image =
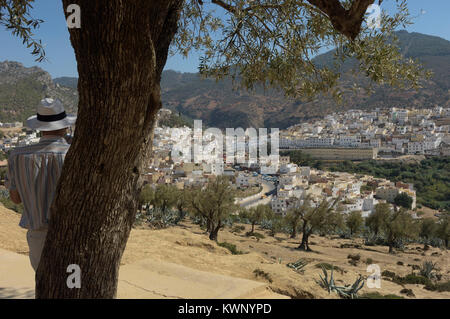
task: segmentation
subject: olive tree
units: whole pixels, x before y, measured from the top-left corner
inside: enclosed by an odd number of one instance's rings
[[[346,216],[345,223],[350,232],[350,236],[352,237],[360,232],[362,227],[364,224],[364,220],[362,216],[360,211],[352,211]]]
[[[378,236],[382,230],[383,225],[385,220],[390,212],[391,208],[390,204],[386,203],[380,203],[375,206],[375,211],[366,218],[365,223],[369,230],[373,232],[376,236]]]
[[[389,247],[389,253],[394,253],[394,247],[399,240],[414,239],[418,237],[419,231],[419,225],[405,209],[401,209],[397,210],[392,210],[387,213],[383,222],[382,227],[387,244]]]
[[[437,237],[443,240],[445,244],[445,248],[449,248],[450,232],[450,212],[446,211],[448,212],[445,212],[441,213],[437,226],[436,233]]]
[[[224,227],[224,221],[229,215],[237,209],[234,203],[235,198],[233,189],[231,186],[230,181],[227,177],[219,176],[210,183],[207,186],[192,192],[188,205],[193,213],[203,218],[206,222],[207,231],[211,240],[217,241],[219,230]]]
[[[341,221],[340,217],[341,213],[338,207],[339,198],[331,200],[325,198],[320,203],[314,204],[308,197],[303,202],[303,203],[294,209],[295,213],[300,217],[300,226],[302,233],[302,240],[298,248],[299,250],[311,251],[309,244],[309,238],[316,231],[325,233],[329,232],[335,228],[337,224]]]
[[[268,216],[270,208],[268,205],[267,205],[260,204],[255,207],[251,207],[248,211],[246,215],[250,222],[252,226],[250,233],[250,234],[254,234],[255,225],[261,223],[263,219],[267,216]]]
[[[437,228],[438,224],[436,222],[433,218],[423,218],[420,222],[420,231],[419,236],[425,239],[426,241],[424,245],[424,249],[426,248],[428,243],[426,242],[428,241],[436,235]]]
[[[151,203],[154,207],[158,209],[164,214],[170,209],[176,206],[178,198],[177,193],[178,193],[176,187],[172,185],[162,184],[157,186],[156,186]]]
[[[298,207],[293,208],[293,207],[288,210],[285,217],[284,218],[284,223],[290,230],[290,238],[294,239],[295,238],[297,237],[298,228],[299,228],[301,220],[301,215],[306,209],[310,208],[309,205],[310,204],[309,199],[301,202],[294,202],[296,203],[300,203],[295,205]]]

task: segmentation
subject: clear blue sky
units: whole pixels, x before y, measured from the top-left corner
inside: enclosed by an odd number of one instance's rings
[[[77,76],[77,71],[75,58],[70,42],[62,7],[62,1],[58,0],[36,0],[34,5],[33,16],[45,20],[40,29],[36,31],[36,37],[42,40],[45,45],[48,61],[41,63],[35,62],[30,50],[23,46],[21,41],[13,36],[4,29],[0,30],[0,61],[8,60],[21,62],[27,67],[36,65],[48,71],[53,77],[68,76]],[[408,28],[407,30],[411,32],[418,32],[438,36],[450,40],[450,0],[435,0],[431,1],[417,0],[408,0],[409,9],[413,16],[419,16],[422,8],[427,12],[416,19],[416,23]],[[165,68],[183,72],[196,72],[199,60],[199,55],[195,52],[187,60],[181,56],[174,56],[169,59]],[[394,0],[384,0],[382,7],[389,11],[395,2]]]

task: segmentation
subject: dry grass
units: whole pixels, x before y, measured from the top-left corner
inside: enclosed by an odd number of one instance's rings
[[[366,272],[367,268],[365,261],[370,258],[378,264],[382,271],[387,270],[403,277],[411,273],[413,265],[421,265],[424,260],[431,260],[437,263],[442,277],[441,282],[446,282],[450,279],[449,252],[434,248],[424,252],[416,249],[423,245],[411,245],[403,252],[392,255],[388,253],[388,247],[376,246],[366,250],[361,240],[332,239],[316,236],[311,237],[313,252],[306,252],[297,250],[300,238],[290,239],[287,235],[277,234],[275,238],[270,236],[265,231],[257,229],[266,236],[259,240],[244,235],[250,230],[250,225],[243,225],[246,229],[240,233],[232,233],[229,227],[219,233],[219,241],[235,245],[237,250],[247,253],[242,255],[234,255],[227,249],[210,240],[198,226],[188,222],[183,222],[179,226],[161,230],[150,230],[145,228],[133,229],[122,260],[122,264],[130,264],[147,258],[179,264],[195,269],[242,278],[267,282],[265,278],[255,276],[255,268],[270,275],[273,283],[268,283],[274,291],[296,298],[338,298],[334,294],[330,295],[315,282],[323,270],[315,266],[319,263],[328,263],[343,270],[335,273],[336,284],[350,283],[360,274],[366,277],[371,274]],[[0,248],[24,254],[28,252],[25,231],[18,227],[19,215],[0,206]],[[450,298],[450,292],[442,292],[426,290],[423,285],[407,284],[403,286],[386,279],[382,279],[381,289],[369,289],[366,284],[360,294],[377,292],[381,295],[396,295],[408,298],[413,298],[399,292],[404,289],[411,289],[416,298]],[[302,275],[285,265],[302,259],[308,262]],[[349,265],[347,256],[357,254],[361,256],[357,266]],[[354,244],[360,245],[360,249],[354,248]],[[343,245],[351,248],[340,248]],[[399,260],[404,265],[399,265]]]

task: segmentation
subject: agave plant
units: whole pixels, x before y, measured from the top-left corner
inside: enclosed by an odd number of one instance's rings
[[[420,270],[420,275],[429,279],[432,279],[436,277],[436,273],[435,270],[437,270],[437,263],[433,263],[432,261],[425,261],[422,266]]]
[[[358,296],[358,292],[363,288],[364,284],[364,278],[360,275],[352,285],[338,286],[335,283],[333,273],[334,266],[331,270],[330,276],[328,279],[328,273],[326,269],[322,267],[322,270],[324,274],[323,278],[320,274],[320,281],[317,281],[319,285],[328,291],[328,293],[335,292],[342,298],[351,299],[356,299]]]

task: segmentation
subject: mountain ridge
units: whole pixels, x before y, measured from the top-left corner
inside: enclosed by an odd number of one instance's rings
[[[36,113],[36,107],[41,99],[47,96],[51,97],[58,98],[63,102],[69,112],[76,112],[76,108],[78,99],[76,90],[64,87],[54,83],[49,73],[36,66],[32,67],[24,67],[23,63],[12,61],[0,62],[0,122],[4,122],[23,121],[30,116]]]
[[[412,90],[397,90],[384,86],[377,85],[373,94],[369,96],[362,91],[352,92],[352,80],[344,75],[341,87],[344,92],[344,105],[338,105],[330,98],[319,96],[309,102],[286,98],[282,92],[273,89],[265,90],[258,88],[251,92],[240,90],[233,90],[233,84],[230,78],[219,81],[212,79],[202,79],[198,73],[184,73],[168,70],[163,72],[161,88],[163,106],[192,119],[202,119],[207,126],[223,128],[230,127],[277,127],[282,129],[302,121],[308,121],[334,112],[357,108],[365,109],[401,107],[414,107],[418,108],[435,106],[450,107],[450,41],[439,37],[414,32],[398,31],[397,34],[402,52],[408,58],[416,58],[435,73],[433,78],[424,82],[424,87],[416,92]],[[56,78],[50,84],[48,73],[39,68],[26,68],[30,74],[22,77],[23,87],[32,84],[41,88],[30,90],[35,96],[24,100],[38,104],[37,94],[56,94],[65,97],[70,109],[75,110],[77,99],[76,93],[77,79],[68,77]],[[333,57],[333,50],[316,57],[317,63],[330,63]],[[4,121],[5,110],[2,98],[2,73],[0,67],[0,121]],[[9,114],[18,115],[22,110],[11,109],[11,102],[8,108]],[[366,81],[362,77],[357,81]],[[42,77],[36,80],[33,76]],[[36,105],[32,105],[33,112]],[[27,109],[27,115],[31,111]]]

